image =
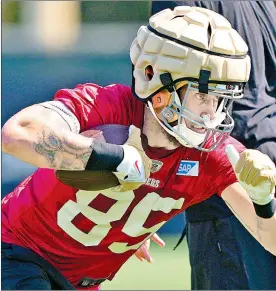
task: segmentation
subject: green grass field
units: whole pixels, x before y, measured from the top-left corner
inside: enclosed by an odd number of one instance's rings
[[[165,248],[162,248],[151,242],[151,254],[153,261],[151,264],[145,261],[141,262],[134,256],[123,266],[112,281],[105,282],[102,286],[102,290],[191,290],[190,281],[190,268],[186,241],[179,246],[174,252],[173,249],[178,240],[179,236],[160,236],[165,240],[166,244]]]

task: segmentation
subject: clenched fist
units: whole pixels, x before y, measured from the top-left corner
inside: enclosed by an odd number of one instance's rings
[[[264,205],[268,203],[273,199],[275,190],[276,180],[276,169],[274,164],[268,156],[256,150],[245,150],[240,156],[236,150],[233,146],[227,146],[226,152],[233,167],[239,181],[241,185],[245,188],[253,202],[260,205]]]

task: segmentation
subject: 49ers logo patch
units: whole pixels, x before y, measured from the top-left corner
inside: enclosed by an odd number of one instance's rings
[[[161,168],[163,166],[163,162],[156,160],[152,160],[152,166],[150,172],[153,173],[158,172]]]

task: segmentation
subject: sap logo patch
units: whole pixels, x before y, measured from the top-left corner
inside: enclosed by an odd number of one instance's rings
[[[179,167],[177,171],[176,175],[193,176],[198,176],[199,170],[199,162],[197,161],[192,161],[182,160],[180,163]]]

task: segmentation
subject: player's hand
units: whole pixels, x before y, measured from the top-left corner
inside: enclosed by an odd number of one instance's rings
[[[132,124],[129,129],[129,137],[125,144],[122,146],[124,149],[124,159],[117,168],[117,172],[114,173],[117,177],[120,183],[121,184],[112,190],[122,192],[127,191],[134,190],[138,188],[147,181],[146,180],[150,175],[150,171],[152,164],[151,158],[148,158],[142,146],[141,137],[141,130],[134,126]]]
[[[155,233],[152,237],[142,244],[140,248],[136,251],[135,256],[141,261],[145,260],[150,263],[154,260],[152,258],[150,255],[149,249],[150,247],[150,240],[154,241],[157,244],[162,247],[166,246],[165,245],[165,242],[156,234]]]
[[[264,205],[268,203],[273,199],[275,190],[276,180],[276,169],[274,164],[270,158],[266,155],[256,150],[246,150],[239,156],[239,155],[235,149],[228,147],[226,151],[240,183],[245,189],[253,202],[260,205]],[[233,157],[229,157],[229,151],[231,156]],[[231,151],[236,151],[236,152],[231,153]]]

